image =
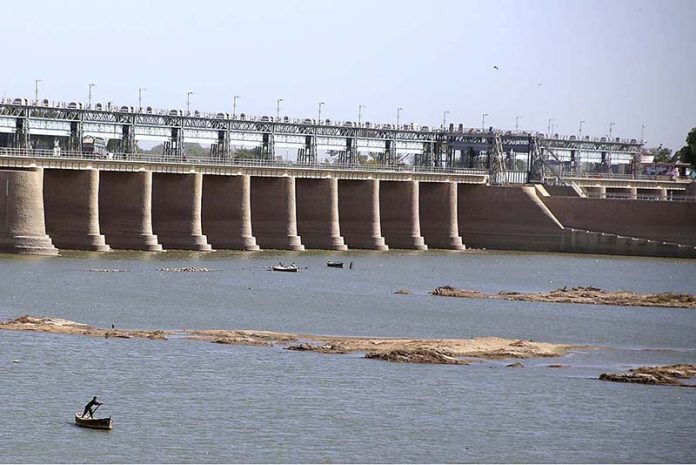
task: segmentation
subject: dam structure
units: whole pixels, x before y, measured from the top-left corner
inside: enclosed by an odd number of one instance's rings
[[[197,113],[105,106],[15,101],[0,103],[0,252],[55,254],[61,249],[106,252],[117,249],[153,251],[172,249],[203,251],[219,249],[343,250],[436,249],[462,250],[469,248],[696,258],[696,189],[689,178],[616,173],[636,160],[643,141],[553,135],[512,131],[395,125]],[[187,156],[186,142],[211,143],[207,156]],[[136,145],[139,140],[162,141],[162,153],[141,153]],[[279,146],[297,149],[297,162],[279,161],[274,153]],[[235,157],[234,146],[259,147],[255,160]],[[583,173],[582,162],[607,167],[605,173]],[[321,150],[332,150],[338,157],[331,162],[319,161]],[[361,163],[360,155],[371,152],[375,164]],[[94,147],[98,139],[110,141],[109,150]]]

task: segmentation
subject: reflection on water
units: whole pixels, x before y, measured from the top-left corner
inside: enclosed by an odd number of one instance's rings
[[[338,253],[217,252],[115,253],[107,254],[67,253],[58,258],[0,256],[0,320],[27,313],[61,317],[101,326],[162,329],[203,328],[246,328],[347,335],[443,337],[499,336],[599,346],[557,359],[524,360],[524,369],[504,368],[509,361],[480,362],[467,366],[401,365],[362,359],[360,354],[330,355],[286,351],[277,347],[238,347],[178,339],[166,341],[98,339],[46,334],[0,332],[0,456],[3,462],[661,462],[695,462],[693,431],[696,395],[694,389],[617,384],[594,380],[602,371],[621,370],[645,364],[696,363],[696,312],[687,310],[547,304],[431,297],[427,291],[444,284],[490,292],[502,290],[535,291],[582,285],[647,292],[692,292],[696,264],[689,261],[591,256],[433,252],[352,252]],[[106,403],[98,412],[115,417],[115,430],[105,435],[72,426],[71,417],[95,393]],[[266,268],[278,261],[293,261],[303,268],[298,274],[266,272]],[[194,266],[222,270],[211,273],[165,273],[157,268]],[[354,270],[326,268],[326,260],[354,261]],[[126,269],[128,273],[83,272],[89,268]],[[413,295],[393,295],[396,289],[409,289]]]

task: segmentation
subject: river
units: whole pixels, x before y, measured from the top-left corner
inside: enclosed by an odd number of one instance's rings
[[[596,380],[598,374],[651,364],[696,363],[696,310],[539,303],[433,297],[427,292],[443,284],[495,293],[500,290],[533,291],[587,285],[613,290],[696,292],[696,261],[554,254],[352,251],[343,253],[317,252],[110,253],[104,254],[65,252],[60,258],[0,255],[0,321],[28,314],[64,318],[103,327],[150,329],[253,329],[337,335],[454,338],[493,336],[594,346],[560,358],[524,360],[524,368],[506,368],[511,361],[484,361],[465,366],[398,364],[364,359],[361,354],[333,355],[287,351],[282,348],[223,345],[173,338],[167,341],[108,339],[38,333],[0,331],[0,461],[5,462],[205,462],[696,462],[696,389],[612,383]],[[106,433],[74,427],[72,416],[95,394],[104,404],[97,414],[114,416],[114,431]],[[298,263],[300,273],[272,273],[266,268],[281,261]],[[157,269],[188,266],[207,267],[210,273],[171,273]],[[326,260],[353,261],[353,269],[327,269]],[[99,273],[87,269],[121,269],[127,272]],[[410,295],[393,294],[398,289],[410,290]]]

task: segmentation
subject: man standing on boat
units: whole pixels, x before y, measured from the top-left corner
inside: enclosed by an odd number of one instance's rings
[[[89,412],[89,417],[93,419],[93,412],[92,407],[101,405],[103,404],[97,401],[97,396],[94,396],[92,400],[85,406],[82,416],[84,418]]]

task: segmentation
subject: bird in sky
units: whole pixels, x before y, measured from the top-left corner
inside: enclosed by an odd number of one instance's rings
[[[498,66],[494,65],[493,67],[495,70],[499,70]]]

